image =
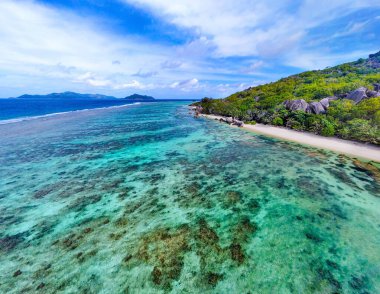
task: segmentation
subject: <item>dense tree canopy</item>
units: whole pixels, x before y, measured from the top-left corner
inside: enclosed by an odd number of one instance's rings
[[[375,56],[370,59],[361,59],[357,61],[318,71],[310,71],[288,77],[275,82],[250,88],[232,95],[224,99],[215,99],[205,98],[198,104],[202,106],[203,112],[236,117],[247,122],[257,122],[292,128],[298,130],[305,130],[325,136],[337,136],[343,138],[380,144],[380,97],[366,99],[355,105],[352,100],[345,99],[347,93],[361,87],[365,87],[370,90],[374,90],[374,83],[380,83],[380,57]],[[308,102],[317,101],[328,96],[334,96],[340,99],[331,102],[326,114],[313,114],[300,111],[288,111],[282,104],[287,100],[303,99]]]

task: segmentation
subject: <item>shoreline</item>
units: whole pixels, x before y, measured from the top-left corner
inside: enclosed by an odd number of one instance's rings
[[[345,140],[334,137],[325,137],[305,132],[301,132],[285,128],[260,124],[252,125],[244,124],[242,128],[259,134],[284,140],[302,144],[322,149],[324,149],[347,155],[351,157],[356,157],[380,163],[380,147],[376,147],[375,145],[369,145],[353,141]],[[223,116],[200,114],[200,117],[203,117],[214,120],[219,120]]]

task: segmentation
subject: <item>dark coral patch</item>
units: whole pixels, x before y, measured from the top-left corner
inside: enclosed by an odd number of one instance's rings
[[[189,244],[190,230],[189,226],[183,225],[173,231],[170,231],[166,229],[160,229],[146,235],[142,238],[136,256],[137,258],[154,266],[152,273],[152,279],[154,283],[165,289],[170,289],[172,281],[177,280],[182,272],[184,254],[190,250]]]
[[[201,219],[198,223],[199,224],[198,239],[202,241],[204,243],[211,245],[216,244],[219,240],[219,238],[215,231],[208,225],[205,219]]]
[[[156,266],[155,266],[151,274],[152,275],[152,279],[153,281],[156,285],[160,285],[162,281],[162,271]]]
[[[210,272],[206,274],[206,276],[207,284],[213,287],[215,287],[218,282],[223,278],[223,275],[221,274]]]
[[[323,239],[319,237],[319,236],[312,232],[305,232],[305,234],[306,238],[316,243],[319,243],[323,241]]]
[[[251,237],[255,234],[258,229],[258,227],[256,223],[255,222],[251,222],[249,218],[244,216],[236,226],[232,232],[234,237],[234,240],[239,242],[240,243],[244,243],[248,242]]]
[[[350,287],[355,290],[358,291],[362,290],[367,287],[366,286],[368,283],[368,281],[367,277],[363,276],[358,277],[356,276],[352,276],[350,281],[349,282]],[[369,293],[367,292],[361,292],[364,293]]]
[[[245,255],[242,248],[240,244],[234,243],[230,245],[229,250],[230,248],[231,259],[241,264],[243,263],[245,259]]]
[[[356,170],[365,173],[376,181],[376,182],[380,183],[380,169],[371,162],[367,163],[357,160],[353,160],[354,165]]]
[[[0,239],[0,250],[5,251],[10,251],[24,241],[24,235],[23,233],[19,233],[19,234],[8,236],[1,238]]]
[[[227,203],[233,205],[231,204],[235,204],[241,201],[242,199],[242,193],[237,191],[228,191],[226,194],[227,199]]]

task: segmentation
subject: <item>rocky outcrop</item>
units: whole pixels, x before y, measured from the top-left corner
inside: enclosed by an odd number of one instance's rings
[[[361,87],[349,93],[348,94],[346,98],[346,99],[353,100],[356,105],[364,99],[368,98],[367,93],[367,91],[368,89],[364,87]]]
[[[326,111],[329,106],[329,102],[330,102],[329,98],[323,98],[320,102],[324,109],[325,109]]]
[[[305,100],[301,99],[297,100],[288,100],[284,102],[284,105],[288,110],[293,111],[301,110],[302,111],[306,111],[309,105],[308,104]]]
[[[243,127],[244,125],[243,121],[242,121],[235,119],[233,123],[235,125],[239,127]]]
[[[322,114],[326,113],[326,109],[325,108],[322,104],[321,102],[311,102],[308,107],[306,111],[306,112],[311,113],[318,114]]]
[[[328,97],[323,99],[319,102],[312,102],[308,104],[305,100],[302,99],[298,100],[288,100],[284,102],[284,105],[288,110],[293,111],[298,111],[296,110],[304,111],[308,113],[320,114],[325,113],[326,113],[327,109],[329,106],[330,101],[339,99],[336,97]]]
[[[370,90],[364,87],[359,88],[346,94],[342,94],[340,97],[332,96],[324,98],[318,102],[314,102],[308,103],[303,99],[295,100],[286,100],[283,104],[287,110],[294,111],[298,110],[308,112],[306,113],[322,114],[326,113],[331,101],[341,99],[348,99],[354,101],[355,105],[359,103],[365,99],[376,97],[380,97],[380,84],[376,83],[374,85],[374,90]]]
[[[231,125],[235,125],[239,127],[243,127],[244,125],[243,121],[241,121],[232,117],[222,117],[218,120],[221,122],[224,122],[229,124]]]
[[[380,97],[380,92],[376,91],[369,90],[371,91],[367,91],[367,93],[366,93],[369,98]]]
[[[344,98],[351,100],[356,104],[360,103],[363,100],[369,98],[380,97],[380,84],[375,83],[374,86],[374,90],[370,90],[364,87],[361,87],[347,94],[348,95]]]
[[[369,55],[369,59],[366,62],[366,66],[371,68],[378,69],[380,68],[380,52],[377,52],[377,53]]]
[[[320,102],[324,108],[326,111],[330,105],[330,101],[338,100],[339,98],[335,96],[329,96],[331,97],[322,98],[324,99],[320,100]]]

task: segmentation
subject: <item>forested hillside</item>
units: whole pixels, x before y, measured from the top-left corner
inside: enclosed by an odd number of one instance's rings
[[[197,104],[203,113],[235,117],[247,123],[261,123],[287,127],[298,130],[304,130],[326,136],[337,136],[345,139],[349,139],[380,144],[380,52],[358,61],[344,64],[322,70],[310,71],[288,77],[275,82],[250,88],[232,95],[224,99],[215,99],[205,98]]]

